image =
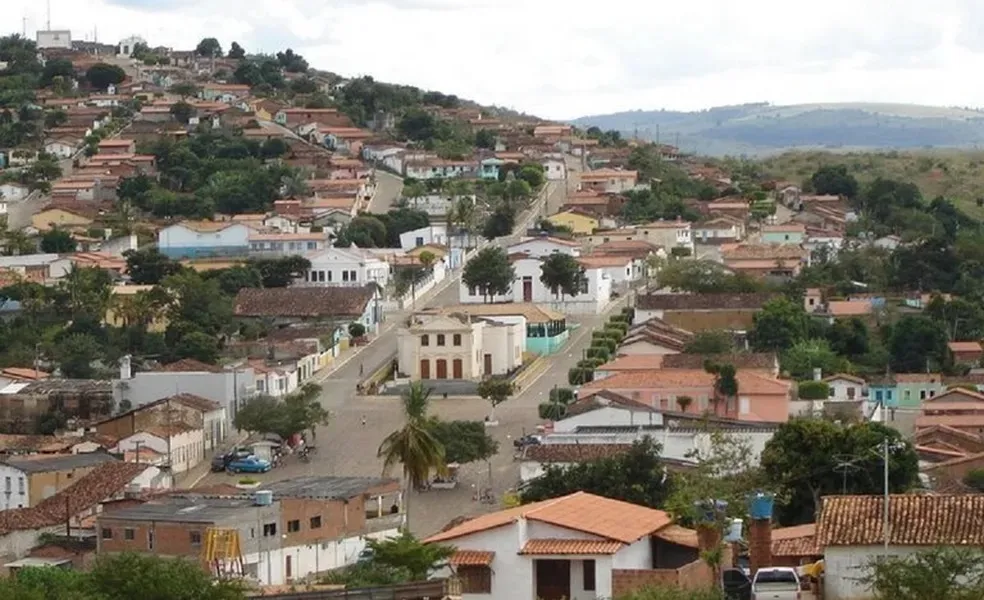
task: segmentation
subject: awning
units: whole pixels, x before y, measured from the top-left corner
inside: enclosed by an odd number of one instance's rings
[[[622,542],[607,540],[561,539],[532,539],[527,541],[519,554],[524,555],[578,555],[613,554],[625,546]]]
[[[450,557],[449,564],[452,566],[486,566],[490,565],[494,557],[495,553],[490,551],[462,550],[458,550]]]

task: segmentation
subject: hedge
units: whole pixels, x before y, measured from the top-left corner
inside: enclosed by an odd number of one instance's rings
[[[593,381],[594,370],[578,367],[573,367],[568,372],[568,382],[570,385],[579,386]]]
[[[600,358],[607,362],[612,354],[607,347],[599,346],[592,346],[587,349],[586,353],[586,357],[591,358]]]
[[[829,398],[829,386],[826,382],[810,380],[799,382],[798,387],[798,395],[801,400],[824,400]]]

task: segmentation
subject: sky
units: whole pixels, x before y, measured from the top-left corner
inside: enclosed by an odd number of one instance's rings
[[[305,57],[311,66],[348,76],[369,75],[381,81],[404,83],[557,120],[629,110],[693,110],[739,103],[892,102],[984,108],[984,0],[827,0],[823,3],[785,0],[604,0],[242,0],[50,0],[52,29],[71,29],[73,38],[113,43],[132,35],[178,50],[190,50],[204,37],[217,37],[225,50],[235,39],[249,52],[274,52],[290,47]],[[37,0],[3,0],[0,33],[21,33],[25,16],[28,35],[45,26],[46,4]]]

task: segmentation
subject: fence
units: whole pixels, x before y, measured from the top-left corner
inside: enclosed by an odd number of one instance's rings
[[[439,600],[449,594],[450,587],[448,579],[437,580],[368,588],[306,591],[258,596],[268,600],[426,600]]]

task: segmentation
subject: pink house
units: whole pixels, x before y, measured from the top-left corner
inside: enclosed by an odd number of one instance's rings
[[[739,370],[737,374],[739,392],[737,397],[715,402],[714,385],[714,376],[701,369],[676,369],[672,370],[634,370],[615,373],[608,377],[583,385],[579,391],[579,397],[584,397],[601,390],[607,390],[644,403],[661,410],[681,411],[697,414],[709,412],[718,416],[750,421],[775,422],[784,422],[788,420],[792,383],[748,370]],[[682,397],[690,398],[690,402],[679,402]]]

